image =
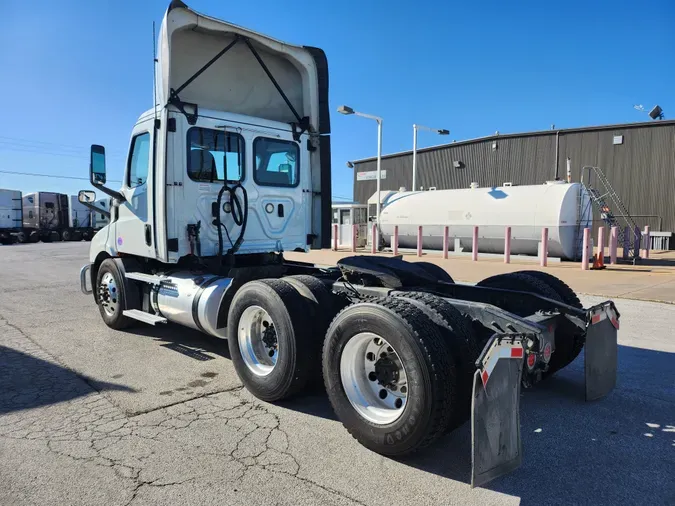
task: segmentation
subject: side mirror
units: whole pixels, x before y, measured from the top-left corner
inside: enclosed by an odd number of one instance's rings
[[[92,145],[90,153],[90,180],[93,186],[104,185],[106,181],[105,147],[98,145]]]
[[[80,190],[78,194],[78,201],[81,203],[91,203],[95,202],[96,197],[96,193],[94,191],[84,190]]]

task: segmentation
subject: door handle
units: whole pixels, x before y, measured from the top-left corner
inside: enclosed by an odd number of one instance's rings
[[[146,224],[145,227],[145,239],[146,245],[151,246],[151,226],[148,224]]]

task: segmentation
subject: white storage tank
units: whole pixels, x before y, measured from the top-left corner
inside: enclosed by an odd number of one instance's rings
[[[449,226],[449,244],[451,249],[458,238],[464,251],[471,251],[473,227],[478,225],[478,251],[486,253],[504,253],[505,226],[511,226],[511,254],[537,255],[543,226],[548,228],[549,240],[548,248],[549,256],[570,259],[578,258],[581,253],[579,231],[591,226],[592,212],[590,197],[582,184],[555,181],[540,185],[492,187],[418,192],[400,192],[391,194],[383,201],[380,219],[380,229],[385,245],[390,246],[395,224],[399,227],[399,247],[404,248],[416,248],[418,226],[423,226],[423,249],[442,249],[443,227]]]

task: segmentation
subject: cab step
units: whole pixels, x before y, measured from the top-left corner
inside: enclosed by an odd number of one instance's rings
[[[167,279],[162,276],[155,275],[138,272],[127,272],[125,275],[127,279],[139,281],[154,285],[159,285]]]
[[[123,315],[128,317],[151,325],[155,325],[158,323],[167,323],[167,319],[163,317],[156,315],[148,313],[135,309],[129,310],[123,310]]]

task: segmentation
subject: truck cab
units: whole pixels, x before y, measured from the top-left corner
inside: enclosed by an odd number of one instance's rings
[[[245,29],[196,13],[177,0],[168,7],[160,32],[155,85],[156,106],[140,115],[131,132],[123,185],[118,191],[105,187],[105,147],[93,146],[91,158],[92,186],[113,197],[110,224],[98,234],[90,254],[93,264],[105,256],[131,255],[171,265],[188,256],[221,257],[244,255],[298,251],[330,244],[330,152],[327,101],[327,68],[325,56],[320,49],[288,45]]]

